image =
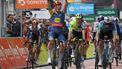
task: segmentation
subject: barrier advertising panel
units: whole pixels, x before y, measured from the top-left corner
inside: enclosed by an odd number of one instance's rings
[[[105,8],[107,9],[96,9],[96,13],[97,15],[110,16],[117,16],[117,9],[109,8]]]
[[[67,14],[77,14],[78,13],[86,15],[89,14],[94,14],[94,4],[88,4],[74,3],[70,3],[72,4],[68,4],[67,10]]]

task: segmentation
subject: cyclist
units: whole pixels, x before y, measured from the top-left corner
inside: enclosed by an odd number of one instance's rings
[[[99,22],[97,17],[96,20],[93,25],[93,36],[92,41],[94,41],[95,40],[96,32]]]
[[[32,19],[32,25],[30,26],[26,36],[26,42],[28,42],[30,44],[28,50],[29,50],[29,54],[34,53],[36,54],[36,58],[34,60],[35,64],[36,63],[38,55],[40,55],[37,53],[40,53],[36,50],[38,49],[37,45],[38,47],[39,38],[40,32],[39,34],[38,25],[38,21],[36,19]],[[33,44],[35,44],[34,51],[33,53]],[[29,60],[29,59],[28,58],[28,60]]]
[[[57,40],[63,43],[63,46],[60,46],[60,49],[58,63],[58,68],[61,68],[61,60],[63,56],[63,54],[65,47],[65,39],[63,29],[65,26],[64,27],[65,23],[64,20],[65,22],[65,14],[59,10],[61,10],[61,2],[59,2],[55,1],[54,6],[54,10],[55,10],[50,19],[51,27],[50,25],[49,30],[48,37],[49,35],[48,49],[48,63],[51,63],[52,52],[53,48],[52,45],[53,47],[54,39],[57,38],[59,39]]]
[[[114,19],[112,21],[114,24],[117,30],[116,43],[117,46],[116,47],[118,53],[116,54],[119,55],[119,59],[121,59],[121,45],[120,47],[121,42],[120,38],[121,38],[120,28],[119,23],[119,19],[116,17],[114,17]]]
[[[86,26],[84,20],[83,22],[83,17],[78,13],[77,15],[76,13],[75,19],[70,22],[69,27],[69,29],[68,38],[69,44],[71,40],[75,38],[82,39],[83,39],[84,42],[85,40],[85,32]],[[81,60],[84,60],[84,56],[81,52]]]
[[[95,51],[92,53],[95,54],[96,50],[96,39],[95,41],[97,30],[99,23],[99,19],[101,18],[97,17],[96,16],[96,21],[94,23],[92,27],[92,33],[93,31],[92,37],[92,41],[94,45],[95,49]]]
[[[96,40],[98,44],[98,52],[99,60],[98,65],[101,66],[102,66],[102,61],[103,47],[105,47],[101,45],[103,45],[103,41],[101,41],[105,39],[105,36],[107,36],[107,39],[113,40],[115,42],[116,29],[115,28],[111,21],[110,21],[108,17],[104,17],[104,21],[100,21],[97,32],[96,39]]]
[[[121,53],[122,55],[122,23],[119,24],[120,30],[120,41]],[[120,61],[122,64],[122,59]]]

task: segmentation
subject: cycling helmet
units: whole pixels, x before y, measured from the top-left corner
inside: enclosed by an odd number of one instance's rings
[[[77,18],[82,18],[81,14],[78,13],[74,16]]]
[[[60,1],[55,1],[53,5],[55,6],[53,7],[62,6],[62,5]]]
[[[99,22],[104,20],[104,18],[101,14],[99,17],[98,15],[98,20]]]
[[[110,23],[110,21],[108,17],[104,17],[105,24],[106,23]]]
[[[114,19],[115,22],[119,22],[119,20],[116,16]]]

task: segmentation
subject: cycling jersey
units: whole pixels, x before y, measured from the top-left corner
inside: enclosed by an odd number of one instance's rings
[[[97,32],[96,31],[98,27],[99,22],[94,22],[93,28],[93,32]]]
[[[103,26],[104,21],[100,21],[98,24],[98,27],[96,27],[96,32],[100,32],[100,31]]]
[[[99,22],[94,22],[93,29],[93,39],[95,39],[97,30],[98,28]]]
[[[84,20],[81,24],[78,24],[76,20],[76,19],[75,19],[71,21],[69,25],[69,31],[72,31],[74,36],[75,37],[79,39],[80,39],[84,38],[82,36],[82,30],[86,30],[86,25]]]
[[[57,28],[62,27],[63,27],[63,26],[65,22],[64,21],[65,18],[64,15],[65,17],[64,13],[60,12],[61,13],[56,14],[58,13],[53,13],[52,18],[51,16],[50,22],[51,22],[53,27],[59,27]]]
[[[69,25],[69,31],[73,31],[71,30],[77,31],[81,31],[81,30],[86,28],[86,26],[85,22],[83,22],[79,25],[76,21],[76,19],[74,20],[72,20]]]
[[[31,29],[30,27],[27,33],[27,36],[25,36],[29,39],[32,39],[34,42],[34,40],[38,40],[39,35],[41,35],[41,31],[40,30],[39,31],[37,27],[35,28],[31,27]]]
[[[101,22],[103,23],[100,23],[99,27],[99,31],[98,32],[100,33],[99,36],[100,39],[104,40],[105,36],[107,36],[107,39],[112,39],[114,34],[115,34],[115,28],[113,24],[114,23],[109,22],[111,23],[105,24],[105,22]],[[107,26],[109,27],[104,27]]]
[[[51,17],[50,21],[52,24],[53,25],[49,27],[49,32],[48,37],[49,35],[49,40],[53,40],[55,38],[58,38],[59,41],[65,42],[65,40],[63,28],[65,24],[64,19],[65,21],[65,17],[64,13],[60,12],[61,13],[53,13],[53,15]],[[58,37],[56,37],[56,36],[57,36]]]

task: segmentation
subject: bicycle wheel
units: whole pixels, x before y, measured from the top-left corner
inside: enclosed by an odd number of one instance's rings
[[[68,63],[67,61],[68,68],[70,66],[71,68],[72,64],[72,60],[71,55],[72,49],[70,48],[68,48],[68,58],[67,56]]]
[[[99,61],[98,52],[96,51],[95,63],[95,69],[98,69],[98,63]]]
[[[29,53],[27,63],[27,69],[30,68],[34,69],[34,53]],[[29,66],[29,64],[30,64],[30,65]]]
[[[80,60],[81,59],[78,47],[77,45],[75,49],[75,55],[76,53],[75,57],[75,61],[76,69],[81,69]]]
[[[33,52],[31,59],[32,69],[34,69],[35,59],[34,58],[34,54]]]
[[[55,69],[56,65],[56,51],[54,49],[53,54],[52,65],[52,69]]]
[[[103,60],[102,63],[103,69],[106,69],[107,67],[107,48],[108,47],[104,48],[104,51],[102,59]]]
[[[105,57],[104,58],[102,63],[103,69],[106,69],[107,67],[107,62],[105,61],[107,61]]]
[[[64,54],[62,60],[62,64],[61,69],[67,69],[68,67],[68,49],[65,49]]]
[[[115,54],[116,54],[115,60],[116,62],[116,66],[118,66],[119,61],[118,63],[119,57],[120,56],[116,53],[118,53],[117,50]]]
[[[62,62],[62,65],[60,69],[67,69],[68,68],[67,63],[64,59]]]
[[[56,48],[57,50],[56,45],[56,41],[54,41],[54,47],[53,52],[52,65],[52,69],[56,69],[56,64],[57,66],[56,59]]]
[[[109,68],[112,69],[112,63],[109,63]]]

